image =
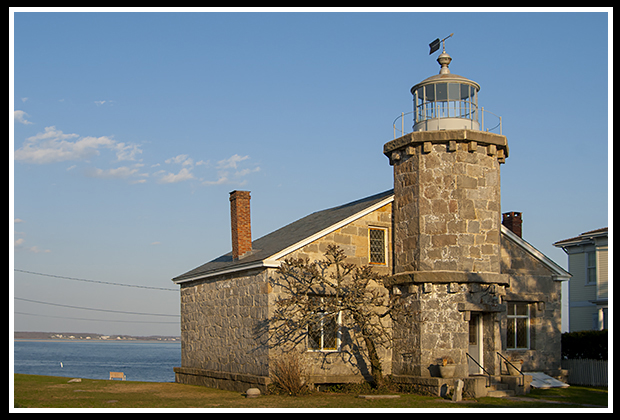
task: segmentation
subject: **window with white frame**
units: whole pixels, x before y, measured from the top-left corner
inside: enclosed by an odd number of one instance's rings
[[[506,349],[530,349],[530,306],[528,303],[520,302],[509,302],[507,305],[507,336]]]
[[[369,230],[369,262],[372,264],[378,264],[383,265],[387,264],[386,248],[387,240],[386,242],[387,233],[387,229],[382,228],[378,228],[370,227]]]
[[[316,308],[313,312],[313,319],[308,326],[308,350],[313,351],[337,351],[339,347],[339,333],[340,313],[334,309],[336,307],[335,302],[335,297],[331,296],[309,296],[311,307]]]
[[[596,284],[596,252],[586,252],[586,284]]]

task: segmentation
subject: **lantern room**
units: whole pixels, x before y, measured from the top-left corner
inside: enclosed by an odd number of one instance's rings
[[[437,59],[441,67],[439,74],[428,78],[412,87],[411,92],[413,96],[413,113],[414,119],[413,131],[425,131],[442,130],[463,129],[480,130],[478,102],[478,93],[481,87],[478,83],[458,75],[450,73],[449,66],[452,59],[445,51]]]

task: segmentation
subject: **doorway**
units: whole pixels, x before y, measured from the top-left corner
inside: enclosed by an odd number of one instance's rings
[[[472,312],[470,316],[469,327],[469,340],[468,353],[480,366],[478,365],[468,358],[468,369],[470,375],[475,375],[483,373],[481,366],[483,366],[483,341],[482,337],[483,325],[483,320],[482,313],[478,313]]]

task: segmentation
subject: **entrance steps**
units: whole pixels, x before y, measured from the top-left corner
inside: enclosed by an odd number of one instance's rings
[[[487,397],[511,397],[516,395],[515,389],[511,389],[510,384],[500,382],[493,380],[490,386],[487,387]]]
[[[486,375],[472,375],[465,379],[470,384],[469,389],[470,396],[479,397],[509,397],[527,394],[530,390],[530,384],[532,380],[532,376],[526,374],[524,377],[507,375],[495,375],[490,377]]]

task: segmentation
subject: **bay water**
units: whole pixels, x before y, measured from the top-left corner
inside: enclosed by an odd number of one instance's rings
[[[169,382],[174,382],[175,377],[173,367],[181,366],[181,342],[142,341],[74,340],[14,340],[14,373],[96,379],[109,379],[109,372],[124,372],[128,381]]]

